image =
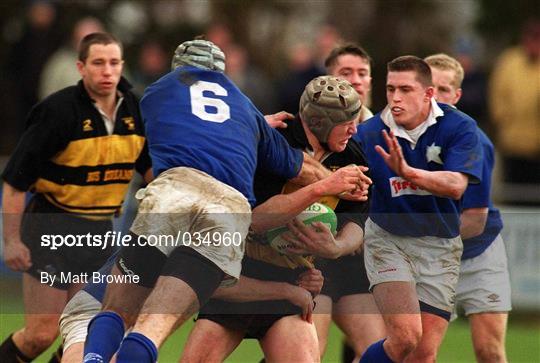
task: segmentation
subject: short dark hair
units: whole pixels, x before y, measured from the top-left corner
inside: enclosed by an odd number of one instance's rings
[[[122,54],[123,52],[123,48],[121,42],[115,37],[111,34],[107,33],[101,33],[92,33],[85,36],[81,41],[79,45],[79,51],[78,58],[80,62],[85,62],[88,57],[90,46],[96,44],[106,45],[111,44],[118,44]]]
[[[365,50],[360,46],[353,43],[349,43],[334,48],[330,53],[326,59],[324,64],[327,70],[332,67],[337,63],[337,58],[343,55],[349,55],[347,54],[358,56],[366,60],[371,66],[371,58]]]
[[[391,61],[387,64],[387,72],[399,72],[412,71],[416,73],[416,78],[420,83],[426,87],[433,86],[431,70],[427,62],[420,58],[415,56],[409,55],[401,56]]]

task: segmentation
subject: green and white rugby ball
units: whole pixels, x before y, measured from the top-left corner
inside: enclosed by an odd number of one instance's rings
[[[314,203],[307,208],[296,217],[297,219],[301,221],[306,225],[310,225],[316,222],[322,222],[331,230],[334,235],[336,234],[337,226],[337,216],[333,210],[325,205],[320,203]],[[266,237],[269,245],[281,254],[287,254],[286,249],[290,247],[290,243],[283,239],[282,235],[290,230],[286,226],[282,226],[270,230],[266,232]]]

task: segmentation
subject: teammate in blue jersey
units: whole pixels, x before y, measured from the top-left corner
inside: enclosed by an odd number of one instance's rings
[[[223,73],[225,60],[222,51],[211,42],[198,39],[183,43],[176,49],[173,61],[173,70],[148,88],[140,104],[148,138],[148,143],[156,178],[148,187],[136,193],[141,203],[131,230],[134,240],[142,242],[122,249],[111,274],[140,277],[137,284],[108,284],[103,311],[90,322],[84,353],[84,362],[109,361],[118,346],[117,362],[156,362],[157,350],[169,335],[204,304],[218,287],[234,284],[239,279],[245,239],[251,222],[251,207],[255,201],[253,194],[253,176],[257,166],[265,168],[285,178],[293,179],[302,186],[330,173],[306,154],[290,148],[283,137],[268,126],[264,118],[253,105]],[[354,191],[362,181],[363,173],[356,167],[344,170],[334,186],[342,191]],[[172,237],[177,243],[146,244],[152,236]],[[134,322],[133,330],[122,340],[125,324],[130,326]]]
[[[482,175],[482,183],[468,186],[463,197],[460,232],[464,246],[460,274],[456,291],[456,305],[461,306],[469,320],[475,354],[478,362],[506,362],[505,337],[508,313],[511,309],[511,291],[506,252],[500,233],[503,225],[499,211],[494,207],[490,198],[492,173],[494,166],[494,146],[482,130],[477,129],[484,153]],[[430,65],[435,89],[435,98],[440,102],[456,106],[462,94],[461,85],[465,72],[457,60],[445,54],[435,54],[424,59]]]
[[[430,362],[435,361],[438,348],[446,330],[453,305],[463,243],[459,236],[459,224],[460,200],[469,182],[479,182],[481,178],[481,164],[482,152],[473,120],[451,107],[434,102],[430,68],[422,59],[412,56],[402,56],[389,62],[386,85],[388,105],[383,111],[359,126],[358,135],[363,143],[370,167],[373,184],[370,216],[366,224],[364,249],[366,268],[375,299],[386,325],[387,338],[370,346],[362,356],[361,362],[394,362],[413,361]]]

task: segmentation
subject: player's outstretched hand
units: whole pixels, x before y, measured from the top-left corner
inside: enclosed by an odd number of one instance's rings
[[[318,295],[322,289],[324,281],[324,278],[320,270],[314,268],[310,268],[300,274],[297,283],[299,286],[309,291],[312,295],[314,297]]]
[[[4,262],[11,270],[16,271],[25,271],[32,266],[30,250],[19,239],[18,241],[12,241],[4,243]]]
[[[264,117],[269,126],[273,128],[287,128],[287,124],[284,121],[288,119],[294,119],[294,115],[291,114],[285,111],[280,111],[280,112],[273,114],[269,115],[265,115]]]
[[[388,148],[389,152],[387,153],[382,146],[378,145],[375,146],[375,150],[379,153],[384,160],[386,164],[390,167],[393,172],[404,178],[407,171],[410,167],[407,163],[403,155],[402,149],[396,137],[392,131],[388,134],[386,130],[382,130],[382,135]]]
[[[340,256],[340,248],[331,231],[324,223],[319,222],[315,222],[309,226],[295,218],[290,222],[286,224],[290,232],[283,234],[283,238],[293,246],[286,249],[288,253],[301,254],[299,255],[311,254],[325,258],[334,259]]]

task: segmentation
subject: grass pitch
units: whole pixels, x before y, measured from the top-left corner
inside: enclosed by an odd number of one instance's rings
[[[540,363],[540,325],[538,316],[531,319],[531,315],[521,314],[511,314],[508,328],[507,341],[507,352],[509,362],[518,363]],[[440,351],[438,359],[438,363],[456,363],[475,362],[467,321],[463,319],[451,323]],[[24,319],[22,313],[22,303],[19,292],[20,286],[15,282],[5,283],[0,282],[0,338],[2,342],[9,334],[22,326]],[[177,362],[181,354],[183,345],[193,324],[191,320],[170,338],[160,351],[159,362]],[[231,363],[236,362],[259,362],[262,357],[261,350],[255,340],[245,340],[238,348],[226,361]],[[332,326],[326,355],[323,362],[340,362],[340,356],[342,336],[340,331],[336,327]],[[38,363],[46,363],[57,347],[58,343],[34,361]],[[212,342],[208,342],[208,346],[212,347]]]

